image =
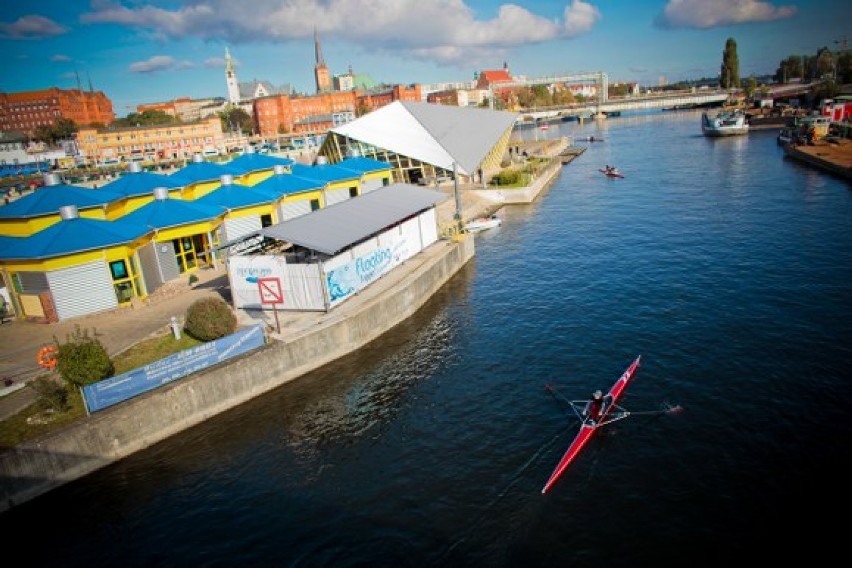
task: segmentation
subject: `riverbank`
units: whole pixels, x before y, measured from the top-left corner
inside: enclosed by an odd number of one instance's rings
[[[815,141],[811,144],[806,145],[786,144],[783,147],[786,156],[798,161],[839,176],[847,180],[852,180],[852,139],[829,138]]]
[[[0,513],[152,445],[278,387],[366,345],[415,313],[475,255],[474,235],[461,233],[436,243],[329,313],[279,312],[278,330],[272,313],[240,310],[237,317],[241,327],[263,322],[268,344],[254,352],[88,417],[49,435],[0,452]],[[499,209],[505,201],[534,200],[560,174],[561,162],[557,159],[516,196],[506,194],[515,190],[462,190],[462,218],[466,220]],[[87,318],[91,325],[112,326],[110,334],[99,333],[110,355],[116,351],[110,340],[115,335],[132,344],[136,334],[151,335],[132,308]],[[438,206],[438,223],[454,222],[457,214],[455,200],[448,199]],[[56,333],[55,326],[14,321],[14,326],[27,326],[31,332]],[[563,144],[551,144],[548,151],[562,152]],[[176,295],[169,307],[177,311],[180,295]],[[31,389],[22,389],[10,397],[20,397]],[[160,306],[157,317],[167,322]]]

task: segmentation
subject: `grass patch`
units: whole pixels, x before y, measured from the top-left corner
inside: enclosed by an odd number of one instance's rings
[[[11,447],[60,429],[86,416],[85,408],[80,390],[74,388],[69,390],[68,397],[69,409],[64,412],[45,412],[37,402],[26,407],[19,413],[0,422],[0,447]],[[169,333],[147,339],[126,350],[112,359],[116,375],[127,372],[203,343],[183,333],[178,341]],[[7,396],[21,396],[23,391],[32,387],[27,387]]]

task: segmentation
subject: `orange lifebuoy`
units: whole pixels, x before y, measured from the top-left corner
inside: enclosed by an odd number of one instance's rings
[[[37,355],[37,361],[40,367],[52,370],[57,366],[57,358],[58,348],[54,345],[46,345],[40,349]]]

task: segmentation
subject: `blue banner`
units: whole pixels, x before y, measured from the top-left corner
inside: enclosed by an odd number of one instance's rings
[[[262,326],[258,324],[230,335],[180,352],[140,368],[83,387],[82,392],[89,412],[95,412],[124,401],[226,360],[264,345],[265,341]]]

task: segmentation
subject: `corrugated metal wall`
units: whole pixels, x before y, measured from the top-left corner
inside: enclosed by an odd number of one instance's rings
[[[225,219],[222,228],[223,233],[220,233],[220,242],[227,242],[238,238],[253,232],[262,228],[260,218],[257,214],[233,219]]]
[[[311,212],[311,206],[309,201],[305,200],[301,200],[299,201],[282,203],[279,208],[279,215],[280,217],[279,222],[298,217]]]
[[[383,187],[383,179],[370,179],[362,181],[361,186],[361,195],[368,193],[377,189]]]
[[[165,242],[155,242],[155,253],[162,277],[164,282],[168,282],[177,278],[181,275],[174,251],[173,245],[170,240]]]
[[[138,254],[142,276],[146,289],[147,294],[151,294],[161,287],[164,282],[158,261],[156,250],[157,243],[149,243],[139,249]]]
[[[110,309],[116,308],[118,303],[108,267],[104,261],[96,261],[46,273],[47,278],[53,298],[57,316],[60,320]]]
[[[326,206],[345,201],[349,199],[350,197],[349,189],[348,188],[344,189],[327,190],[325,193],[326,199]]]

